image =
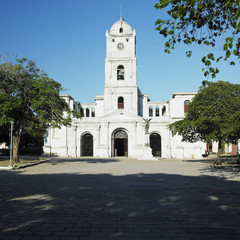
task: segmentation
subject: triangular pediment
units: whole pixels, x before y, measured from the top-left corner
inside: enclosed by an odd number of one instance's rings
[[[137,121],[141,121],[142,119],[143,118],[135,114],[127,112],[128,111],[121,110],[123,111],[116,111],[105,115],[99,118],[103,119],[108,120],[114,121],[112,120],[121,121],[133,121],[133,120]]]

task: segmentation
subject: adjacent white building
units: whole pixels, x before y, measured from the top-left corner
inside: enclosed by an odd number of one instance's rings
[[[83,117],[80,119],[73,118],[71,127],[63,127],[60,129],[49,129],[46,135],[44,150],[44,155],[69,156],[74,157],[87,156],[102,157],[106,158],[120,156],[126,156],[149,160],[160,158],[201,158],[206,149],[206,144],[201,142],[194,143],[188,143],[182,142],[180,136],[172,136],[171,132],[168,128],[169,124],[173,122],[184,118],[189,103],[195,94],[191,92],[179,93],[175,93],[170,100],[166,101],[151,102],[148,95],[143,94],[138,87],[137,82],[136,45],[136,33],[127,22],[121,19],[112,25],[110,31],[106,31],[105,83],[104,90],[104,94],[96,96],[95,103],[86,104],[77,102],[67,94],[63,96],[68,103],[71,109],[81,111]]]

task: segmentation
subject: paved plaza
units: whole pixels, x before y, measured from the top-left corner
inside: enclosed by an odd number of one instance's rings
[[[238,172],[224,171],[220,169],[212,169],[204,160],[187,160],[165,159],[157,161],[140,161],[128,158],[105,159],[87,158],[53,158],[45,163],[13,171],[5,170],[0,170],[0,239],[61,240],[135,239],[144,239],[148,240],[157,239],[240,239],[240,176]]]

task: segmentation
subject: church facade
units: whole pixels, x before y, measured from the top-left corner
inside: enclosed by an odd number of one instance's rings
[[[150,102],[148,95],[142,94],[137,84],[136,38],[136,33],[128,23],[121,18],[121,19],[112,25],[110,31],[106,31],[105,85],[104,88],[104,94],[96,96],[94,103],[80,103],[74,100],[71,96],[67,95],[62,96],[67,102],[72,110],[80,111],[82,115],[81,119],[72,118],[72,126],[59,129],[48,129],[45,139],[44,152],[45,155],[80,157],[88,156],[109,158],[110,157],[132,157],[145,160],[152,160],[160,158],[201,158],[206,149],[206,144],[202,142],[192,143],[181,142],[181,136],[172,136],[171,132],[168,127],[173,122],[183,119],[187,111],[188,105],[196,93],[191,92],[177,93],[173,94],[172,98],[167,101]]]

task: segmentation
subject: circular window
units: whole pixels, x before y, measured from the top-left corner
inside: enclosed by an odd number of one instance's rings
[[[121,50],[122,48],[123,50],[124,46],[122,43],[118,43],[117,48]]]

